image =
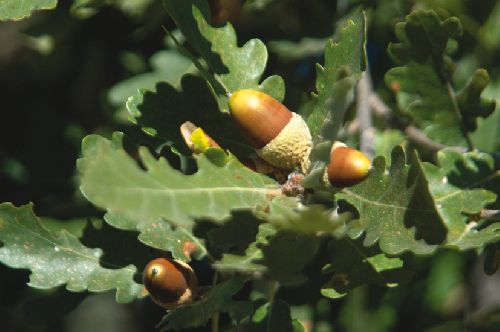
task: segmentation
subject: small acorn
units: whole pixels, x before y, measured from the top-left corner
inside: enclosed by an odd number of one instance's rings
[[[301,116],[288,110],[283,104],[265,93],[250,89],[242,89],[231,94],[229,101],[230,113],[256,151],[257,155],[273,166],[289,170],[298,168],[305,172],[309,165],[309,155],[312,145],[312,138],[308,127]]]
[[[331,150],[330,161],[325,172],[325,176],[333,187],[346,187],[354,185],[365,179],[368,175],[371,168],[371,163],[367,156],[360,151],[353,148],[347,147],[343,142],[335,142],[333,145]]]
[[[171,309],[183,304],[189,303],[196,297],[198,289],[198,282],[195,274],[191,267],[182,261],[164,258],[156,258],[147,264],[143,272],[143,282],[151,297],[155,303],[166,309]]]
[[[202,128],[197,126],[189,121],[185,121],[180,127],[181,136],[182,136],[186,144],[192,152],[198,154],[203,153],[209,148],[220,147],[218,143],[214,140],[207,134],[206,134]]]

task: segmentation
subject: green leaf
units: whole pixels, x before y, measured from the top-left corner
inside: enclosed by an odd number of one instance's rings
[[[404,262],[398,258],[390,258],[386,256],[375,246],[368,248],[364,247],[359,241],[354,241],[347,239],[333,240],[328,244],[328,251],[332,260],[326,270],[333,271],[333,275],[329,282],[322,287],[321,293],[325,296],[331,298],[337,298],[345,295],[350,290],[367,283],[375,283],[388,286],[392,286],[404,276],[401,270]]]
[[[116,228],[124,230],[132,230],[140,232],[138,238],[142,243],[161,250],[168,251],[172,254],[173,258],[184,261],[189,261],[192,256],[197,259],[201,259],[206,255],[207,251],[202,240],[197,238],[188,230],[180,226],[175,226],[165,220],[159,219],[134,219],[130,218],[125,215],[120,215],[112,213],[107,213],[104,217],[107,223]]]
[[[275,198],[271,203],[269,216],[265,217],[268,221],[274,224],[277,228],[284,229],[303,234],[315,234],[318,232],[324,232],[329,234],[333,234],[337,231],[342,230],[345,223],[351,219],[351,214],[347,213],[339,215],[328,209],[322,205],[302,205],[297,198],[283,196]]]
[[[139,17],[144,14],[146,10],[153,1],[154,0],[73,0],[71,7],[71,13],[79,18],[87,18],[98,13],[101,8],[107,5],[112,5],[123,12],[125,14],[135,17]]]
[[[399,67],[393,68],[386,73],[385,78],[386,84],[396,93],[396,97],[399,108],[410,115],[414,118],[419,128],[431,139],[444,144],[453,145],[464,145],[464,140],[459,121],[454,113],[452,97],[448,93],[446,83],[442,82],[438,75],[431,65],[411,61],[403,67]]]
[[[462,35],[462,27],[460,22],[455,16],[442,21],[434,11],[416,10],[405,17],[405,22],[401,22],[397,24],[395,29],[396,35],[400,42],[396,44],[392,43],[388,47],[389,54],[397,63],[402,64],[408,62],[412,59],[419,63],[429,63],[436,68],[438,73],[441,78],[445,78],[448,73],[445,67],[447,60],[445,54],[448,43],[451,38],[455,40]]]
[[[278,299],[270,303],[266,303],[260,306],[255,312],[248,324],[243,325],[243,330],[245,330],[256,332],[270,332],[274,331],[287,332],[305,332],[305,329],[301,323],[297,320],[292,320],[289,304],[279,299]]]
[[[0,241],[3,245],[0,249],[0,262],[14,268],[25,268],[31,270],[29,286],[36,288],[46,289],[66,284],[66,289],[76,292],[81,292],[87,290],[93,292],[101,292],[116,289],[116,300],[123,303],[130,302],[139,296],[142,286],[136,283],[133,278],[137,271],[135,266],[131,265],[121,268],[107,269],[100,266],[100,259],[103,254],[102,250],[97,248],[93,249],[86,247],[80,243],[76,237],[64,230],[57,233],[52,233],[41,225],[40,221],[33,213],[31,204],[17,208],[9,203],[2,203],[0,207]]]
[[[270,278],[279,282],[284,285],[296,285],[307,281],[307,277],[304,274],[304,269],[306,265],[315,255],[319,249],[320,239],[313,235],[300,235],[296,233],[288,231],[280,231],[268,240],[268,243],[261,245],[262,257],[260,263],[266,267],[266,273]]]
[[[282,100],[284,95],[284,81],[279,77],[275,76],[269,77],[278,88],[273,88],[272,92],[265,88],[269,86],[265,81],[259,86],[259,82],[266,66],[268,54],[265,46],[259,39],[252,39],[245,43],[242,47],[238,47],[235,32],[231,24],[227,23],[219,27],[213,27],[206,22],[210,16],[208,4],[205,0],[187,0],[183,1],[169,0],[163,0],[164,6],[179,28],[195,50],[205,61],[215,76],[216,82],[206,77],[210,84],[218,102],[219,108],[222,112],[229,112],[227,92],[231,92],[243,88],[249,88],[261,90],[270,94],[278,100]]]
[[[238,255],[244,255],[246,248],[255,241],[261,221],[247,211],[233,211],[233,214],[231,218],[218,228],[211,229],[207,234],[207,241],[211,254],[218,257],[224,253]]]
[[[245,280],[239,277],[235,277],[217,285],[198,301],[185,305],[170,311],[161,321],[157,327],[162,331],[168,331],[172,329],[179,329],[191,327],[197,327],[205,325],[215,312],[226,312],[230,311],[232,306],[236,305],[241,302],[232,300],[233,295],[237,293],[245,284]]]
[[[388,50],[395,63],[403,66],[393,68],[385,74],[385,83],[395,92],[399,108],[404,112],[410,115],[429,138],[441,143],[451,145],[464,145],[464,139],[456,104],[456,97],[450,82],[453,71],[453,66],[447,54],[447,44],[461,36],[462,28],[459,20],[455,16],[442,21],[434,11],[427,11],[417,10],[406,16],[405,21],[396,25],[396,35],[400,43],[390,44]],[[465,97],[462,106],[466,106],[467,110],[461,110],[468,113],[467,117],[472,118],[478,115],[470,109],[479,107],[471,102],[479,99]]]
[[[359,219],[351,221],[348,225],[348,234],[353,238],[358,238],[365,234],[364,245],[371,246],[377,242],[384,253],[391,255],[398,255],[408,250],[418,254],[431,253],[445,238],[446,229],[437,211],[418,158],[414,153],[409,156],[409,165],[406,164],[406,158],[403,149],[398,146],[393,149],[391,166],[386,174],[384,157],[377,157],[373,163],[374,168],[368,178],[359,184],[344,190],[336,195],[339,200],[345,200],[359,211]]]
[[[158,82],[165,82],[176,88],[180,87],[181,78],[185,73],[192,72],[196,70],[191,61],[187,58],[183,56],[176,50],[162,50],[152,55],[149,61],[152,69],[151,71],[133,76],[114,85],[109,91],[108,98],[111,103],[116,106],[120,106],[124,105],[128,98],[137,94],[138,89],[145,89],[150,91],[154,91],[155,87]]]
[[[463,258],[462,253],[455,251],[445,251],[438,253],[435,257],[427,279],[425,282],[425,290],[422,295],[426,306],[435,312],[445,312],[447,306],[449,306],[450,301],[456,300],[456,293],[457,289],[464,288],[464,283],[465,261]]]
[[[423,169],[429,181],[430,192],[434,199],[438,212],[445,223],[448,230],[446,242],[446,246],[463,250],[480,247],[488,243],[492,243],[500,240],[500,223],[491,224],[480,230],[476,229],[474,222],[467,224],[467,217],[464,212],[472,214],[478,212],[488,204],[495,201],[496,195],[492,192],[479,187],[486,182],[495,174],[494,161],[490,155],[478,152],[471,152],[463,154],[452,150],[443,150],[438,153],[439,167],[428,163],[423,163]]]
[[[497,107],[496,111],[490,116],[484,119],[478,119],[478,129],[470,135],[476,147],[483,151],[492,153],[500,151],[500,135],[496,134],[500,131],[500,107]],[[488,86],[484,91],[483,96],[487,98],[491,98],[496,101],[496,105],[500,105],[500,80],[497,80],[488,85]],[[498,7],[500,10],[500,3]]]
[[[476,121],[477,117],[481,117],[486,118],[494,112],[497,103],[493,100],[481,97],[483,90],[488,86],[490,79],[486,70],[482,69],[477,69],[465,88],[460,91],[457,95],[457,102],[466,126],[471,131],[475,131],[477,127]]]
[[[261,224],[254,242],[250,244],[243,254],[224,254],[221,260],[213,264],[213,267],[218,270],[228,272],[237,272],[257,274],[265,274],[270,278],[284,284],[290,285],[302,283],[307,279],[303,273],[303,268],[315,255],[319,246],[319,238],[312,235],[301,235],[288,231],[282,231],[278,232],[269,224]]]
[[[188,151],[179,132],[180,125],[186,121],[192,121],[223,147],[235,153],[247,154],[252,151],[249,145],[245,144],[245,140],[241,133],[228,114],[219,113],[217,106],[204,81],[197,77],[190,75],[185,75],[180,82],[181,87],[179,91],[166,83],[158,83],[154,92],[141,89],[133,96],[128,99],[126,106],[134,121],[139,125],[149,134],[170,142],[179,150]]]
[[[256,273],[259,274],[265,272],[266,267],[259,262],[264,258],[261,247],[269,242],[269,238],[273,236],[276,232],[275,228],[271,225],[266,223],[259,225],[259,229],[254,242],[248,246],[243,255],[233,254],[224,254],[221,260],[218,261],[213,264],[214,268],[221,271],[234,272]]]
[[[342,76],[339,70],[343,70],[351,74],[355,80],[359,79],[366,66],[365,49],[365,45],[366,33],[365,29],[366,23],[365,13],[358,10],[349,15],[338,27],[334,39],[328,40],[325,49],[325,66],[317,65],[316,93],[312,93],[312,98],[304,107],[301,113],[307,116],[307,123],[314,138],[321,134],[323,125],[331,109],[331,99],[336,92],[335,84]],[[340,109],[340,114],[335,113],[330,115],[335,121],[337,131],[342,122],[344,110]],[[336,136],[336,131],[330,134]]]
[[[302,182],[303,187],[314,189],[324,189],[323,179],[326,165],[330,162],[331,148],[336,136],[342,125],[345,114],[354,97],[354,87],[356,83],[355,79],[351,77],[346,77],[340,79],[333,84],[330,94],[324,105],[328,112],[320,114],[323,118],[321,123],[317,123],[320,127],[317,134],[314,138],[315,143],[309,157],[311,165],[308,173]]]
[[[391,152],[395,146],[399,145],[403,145],[405,141],[405,136],[401,131],[392,129],[388,129],[384,130],[376,130],[375,134],[374,145],[375,155],[380,156],[385,156],[387,163],[390,163]]]
[[[192,175],[186,175],[171,167],[165,159],[155,159],[145,147],[138,149],[145,171],[121,148],[121,135],[117,133],[113,142],[97,135],[87,136],[82,143],[82,158],[78,160],[78,167],[81,177],[81,191],[89,201],[113,214],[123,215],[136,220],[156,220],[162,218],[190,230],[195,218],[209,218],[217,221],[229,217],[231,209],[254,209],[267,204],[271,197],[280,193],[278,184],[269,178],[251,171],[232,156],[224,166],[216,166],[204,155],[197,155],[198,171]]]
[[[2,0],[0,3],[0,21],[11,20],[20,20],[24,18],[29,17],[34,11],[39,10],[46,10],[55,8],[57,4],[57,0],[27,0],[23,1],[15,0]]]
[[[54,218],[42,217],[44,218],[40,218],[40,222],[43,227],[47,229],[54,234],[64,230],[72,235],[77,238],[81,238],[82,235],[88,223],[92,222],[92,220],[84,219],[74,219],[62,221]]]

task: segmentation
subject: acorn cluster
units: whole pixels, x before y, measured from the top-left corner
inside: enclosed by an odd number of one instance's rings
[[[229,100],[230,114],[255,150],[259,159],[255,159],[253,164],[257,171],[266,170],[270,167],[292,174],[302,174],[298,181],[307,173],[310,164],[309,155],[312,148],[312,139],[308,126],[300,115],[289,110],[280,102],[272,97],[262,92],[249,89],[243,89],[232,93]],[[178,260],[163,258],[157,258],[148,263],[143,272],[143,282],[146,289],[155,303],[166,309],[171,309],[190,302],[198,296],[198,281],[192,268],[187,264]],[[332,146],[329,163],[325,170],[324,181],[335,187],[347,187],[361,182],[368,174],[371,167],[370,161],[363,153],[340,142],[335,142]],[[200,128],[190,122],[185,122],[180,128],[182,136],[191,150],[196,153],[203,153],[206,149],[220,146]],[[303,173],[293,172],[298,170]]]
[[[308,127],[304,120],[299,114],[292,112],[276,99],[262,92],[250,89],[242,89],[231,94],[229,101],[230,112],[232,117],[255,150],[258,156],[271,165],[281,169],[289,170],[299,170],[306,174],[310,165],[309,156],[312,146],[312,138]],[[335,142],[332,147],[330,161],[325,172],[325,180],[335,187],[344,187],[351,186],[360,182],[368,176],[371,165],[370,161],[361,151],[351,148],[340,142]]]

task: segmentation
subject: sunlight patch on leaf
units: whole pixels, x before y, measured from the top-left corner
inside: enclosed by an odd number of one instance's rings
[[[480,187],[495,174],[494,160],[490,155],[479,152],[469,152],[464,154],[451,150],[443,150],[438,153],[439,167],[429,163],[423,163],[423,169],[429,181],[429,187],[436,204],[437,210],[444,221],[448,230],[446,242],[446,246],[457,248],[463,250],[480,247],[488,243],[492,243],[500,240],[500,222],[492,224],[483,229],[477,230],[474,222],[467,224],[467,216],[463,213],[477,213],[488,204],[495,202],[496,194]]]
[[[81,178],[81,190],[88,200],[111,213],[122,215],[138,220],[154,220],[161,218],[190,230],[196,218],[207,218],[218,221],[228,218],[232,209],[256,209],[266,205],[273,196],[281,193],[278,184],[269,178],[251,171],[232,156],[224,166],[215,165],[204,155],[197,155],[198,171],[192,175],[186,175],[175,169],[163,158],[155,159],[144,146],[139,149],[140,159],[145,169],[141,168],[121,147],[121,135],[116,133],[114,141],[110,141],[98,135],[87,136],[82,143],[82,158],[78,160],[78,168]]]
[[[385,158],[377,157],[373,163],[374,168],[368,178],[353,187],[343,189],[336,197],[340,200],[344,200],[355,207],[359,214],[359,218],[348,223],[348,234],[353,238],[359,238],[364,235],[364,246],[370,246],[378,242],[382,251],[391,255],[402,254],[405,250],[420,254],[431,253],[445,238],[446,229],[437,211],[424,174],[417,156],[412,154],[407,158],[402,148],[398,146],[392,151],[391,164],[387,174],[385,172]]]
[[[0,207],[0,241],[3,245],[0,249],[0,262],[14,268],[23,268],[31,270],[29,286],[41,289],[54,288],[65,284],[68,291],[81,292],[87,290],[93,292],[102,292],[115,289],[117,302],[128,303],[139,297],[142,285],[136,283],[133,278],[137,271],[136,267],[131,265],[121,268],[111,269],[103,268],[100,264],[100,259],[103,254],[102,249],[85,247],[75,236],[63,230],[55,234],[43,227],[38,218],[33,214],[32,205],[27,205],[17,208],[9,203],[2,203]]]

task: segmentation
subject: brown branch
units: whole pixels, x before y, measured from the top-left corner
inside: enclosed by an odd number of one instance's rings
[[[477,213],[471,213],[473,214],[467,213],[463,213],[463,214],[468,216],[469,217],[471,221],[477,221],[481,219],[485,219],[495,221],[500,221],[500,210],[495,210],[483,209]]]
[[[451,148],[461,152],[466,152],[466,148],[455,146],[449,146],[438,143],[432,140],[428,137],[418,128],[413,125],[403,123],[393,112],[380,98],[376,93],[372,93],[369,99],[370,105],[376,115],[380,117],[390,124],[402,130],[407,136],[413,142],[432,152],[436,152],[444,148]]]

